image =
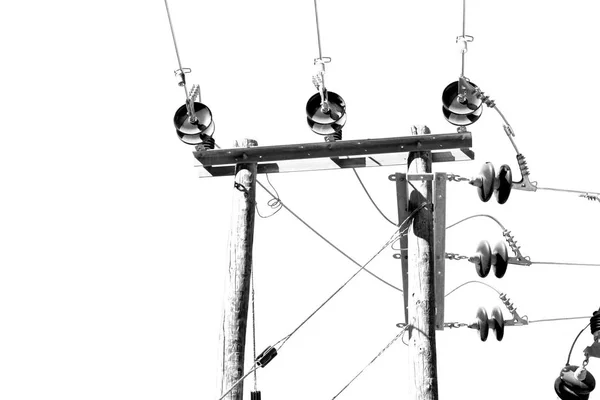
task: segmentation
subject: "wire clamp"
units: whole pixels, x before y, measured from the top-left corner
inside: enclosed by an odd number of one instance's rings
[[[456,43],[460,43],[462,47],[461,48],[461,53],[465,53],[469,50],[467,44],[474,41],[474,37],[470,35],[462,35],[456,37]]]
[[[178,84],[178,85],[182,87],[186,85],[186,81],[185,74],[191,73],[192,70],[189,68],[182,68],[174,71],[175,76],[179,79]]]

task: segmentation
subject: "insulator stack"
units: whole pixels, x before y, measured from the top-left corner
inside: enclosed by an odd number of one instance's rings
[[[478,98],[475,92],[477,85],[466,80],[466,78],[462,77],[458,80],[449,84],[444,90],[442,96],[442,101],[443,105],[442,109],[445,119],[452,124],[460,127],[470,125],[480,118],[482,111],[482,100]]]
[[[346,108],[346,104],[342,97],[335,93],[330,91],[326,91],[325,101],[322,97],[321,93],[317,93],[309,99],[306,106],[307,122],[312,131],[317,134],[325,136],[334,135],[334,140],[341,140],[341,131],[345,124],[347,119]]]
[[[498,204],[504,204],[509,198],[513,186],[511,169],[507,164],[502,165],[497,174],[492,163],[486,162],[482,167],[478,176],[472,179],[469,183],[477,188],[480,199],[484,202],[488,202],[494,193]]]
[[[481,341],[486,341],[488,337],[489,331],[491,328],[494,332],[497,340],[500,341],[503,339],[504,333],[505,322],[500,308],[494,307],[492,311],[491,317],[488,317],[487,311],[482,307],[477,310],[475,323],[469,326],[470,327],[478,330]]]
[[[198,102],[193,102],[194,116],[193,120],[188,114],[188,109],[187,105],[181,106],[176,112],[174,118],[174,126],[175,124],[177,134],[184,143],[191,145],[197,145],[202,144],[206,137],[210,137],[213,135],[215,127],[211,111],[206,105]]]

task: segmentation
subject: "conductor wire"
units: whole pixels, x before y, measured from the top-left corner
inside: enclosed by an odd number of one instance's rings
[[[164,0],[165,5],[168,19],[171,32],[177,58],[179,69],[183,74],[183,70],[181,61],[178,49],[176,38],[170,13],[170,12],[167,0]],[[183,80],[183,86],[185,90],[186,96],[187,99],[188,97],[188,92],[185,80]]]
[[[355,175],[363,189],[365,193],[373,205],[384,219],[388,221],[391,225],[397,226],[397,223],[393,222],[390,218],[386,216],[383,212],[378,206],[373,199],[357,172],[355,168],[352,169]]]
[[[463,0],[462,17],[462,36],[463,40],[465,39],[466,31],[466,0]],[[465,64],[465,59],[466,47],[465,47],[464,51],[461,52],[461,76],[465,77],[464,76]],[[466,42],[465,41],[465,46],[466,46]]]
[[[570,358],[574,347],[578,339],[583,332],[590,326],[591,322],[590,322],[580,331],[573,342],[569,352],[568,357],[566,364],[568,367],[570,364]]]
[[[320,27],[318,13],[317,0],[314,0],[315,17],[316,21],[317,37],[318,41],[318,45],[319,59],[322,59],[321,37],[320,34]]]
[[[372,364],[398,339],[403,336],[409,325],[403,327],[399,333],[376,355],[366,366],[339,391],[332,399],[333,400],[335,399],[347,388]]]
[[[477,215],[470,216],[463,219],[446,227],[446,229],[449,229],[461,223],[473,218],[478,217],[485,217],[489,218],[493,220],[500,226],[502,230],[506,230],[506,229],[499,221],[499,220],[492,216],[487,214],[475,214]]]
[[[295,213],[277,197],[270,191],[259,181],[257,180],[258,185],[260,185],[270,196],[279,201],[279,204],[289,212],[293,216],[310,230],[314,233],[338,252],[354,264],[363,269],[372,276],[377,279],[383,283],[396,290],[402,292],[402,289],[399,288],[381,278],[369,270],[365,268],[359,263],[338,247],[322,235]],[[418,211],[427,204],[423,204],[410,214],[407,220],[411,218]]]

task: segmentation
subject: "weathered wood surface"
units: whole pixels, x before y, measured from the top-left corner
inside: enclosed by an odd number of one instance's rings
[[[317,158],[325,158],[410,152],[411,151],[424,151],[471,148],[472,143],[471,132],[459,133],[440,134],[424,136],[410,136],[357,140],[344,140],[332,142],[324,142],[243,148],[219,149],[204,151],[195,151],[194,156],[204,167],[245,163],[258,163]]]
[[[432,181],[410,181],[414,187],[409,184],[409,211],[413,211],[424,203],[428,204],[415,215],[412,227],[408,232],[408,301],[409,347],[408,351],[409,361],[409,399],[420,400],[438,400],[438,389],[436,359],[435,318],[434,267],[432,253],[434,245],[433,238],[432,191]],[[408,174],[431,173],[431,153],[426,151],[411,152],[409,157]],[[429,132],[427,127],[418,128],[413,127],[413,135],[426,136]]]
[[[225,286],[222,314],[222,326],[220,334],[219,371],[218,391],[220,396],[242,377],[244,373],[244,363],[245,345],[252,266],[252,253],[254,229],[256,181],[256,163],[237,164],[233,192],[232,211],[229,241],[229,251],[230,255]],[[243,400],[243,381],[224,398],[228,400]],[[257,146],[256,141],[245,139],[241,146]]]

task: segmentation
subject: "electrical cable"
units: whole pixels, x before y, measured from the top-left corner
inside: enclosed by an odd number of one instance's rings
[[[372,261],[395,240],[398,233],[401,227],[395,231],[391,237],[381,249],[366,263],[336,290],[332,294],[293,330],[278,341],[271,347],[277,350],[281,349],[286,342],[320,310],[336,295],[368,265]],[[259,361],[255,357],[255,361],[250,372],[246,374],[232,385],[220,398],[219,400],[221,400],[229,393],[240,383],[260,366]],[[404,224],[412,219],[413,213],[402,223]],[[264,186],[262,187],[268,191]]]
[[[583,316],[581,317],[571,317],[557,318],[543,319],[535,320],[531,320],[527,321],[530,323],[547,322],[561,321],[566,320],[588,319],[591,317],[587,316]]]
[[[363,189],[365,193],[373,205],[385,220],[386,220],[391,224],[395,226],[399,225],[398,224],[387,217],[377,205],[371,196],[369,192],[358,174],[355,168],[352,168],[353,171],[355,175]]]
[[[477,214],[463,219],[457,222],[446,227],[446,229],[449,229],[461,223],[473,218],[478,217],[485,217],[489,218],[493,220],[500,226],[502,230],[506,230],[506,229],[497,219],[490,215],[486,214]]]
[[[266,188],[261,182],[257,180],[257,183],[270,195],[280,203],[283,208],[284,208],[293,216],[324,241],[346,258],[353,263],[362,269],[362,265],[356,261],[346,253],[330,241],[317,231],[305,221],[294,212],[277,197]],[[401,289],[388,282],[380,277],[369,270],[365,268],[364,270],[372,276],[380,281],[385,284],[398,291],[402,292]],[[427,204],[423,204],[412,212],[407,219],[407,220],[411,218],[417,212]]]
[[[398,231],[395,231],[391,237],[382,247],[378,252],[374,254],[368,262],[367,262],[358,270],[345,282],[336,290],[318,307],[303,321],[289,334],[284,337],[283,342],[280,346],[280,348],[284,345],[287,340],[293,335],[321,309],[336,295],[345,287],[371,262],[384,250],[392,243],[395,241]]]
[[[268,174],[265,174],[268,183],[274,191],[276,195],[276,198],[273,198],[268,201],[267,200],[267,205],[272,209],[274,210],[271,214],[264,216],[260,213],[257,202],[255,205],[256,211],[260,218],[266,219],[271,217],[278,213],[281,209],[282,208],[280,203],[278,199],[279,195],[277,190],[270,181],[269,176]]]
[[[595,197],[596,196],[600,196],[600,193],[596,192],[584,191],[565,189],[555,188],[548,188],[537,186],[535,187],[539,190],[554,191],[568,193],[573,193]]]
[[[463,0],[462,27],[462,37],[464,41],[466,38],[466,0]],[[461,77],[464,77],[465,63],[466,44],[465,40],[464,47],[465,45],[464,51],[461,52]]]
[[[498,295],[501,295],[502,293],[492,286],[486,283],[479,281],[469,281],[460,285],[452,290],[446,294],[445,295],[444,297],[448,297],[451,294],[464,286],[465,286],[472,283],[477,283],[488,287],[497,292]]]
[[[314,4],[316,23],[317,35],[318,43],[319,59],[322,59],[322,54],[321,41],[320,30],[318,14],[317,0],[314,0]]]
[[[407,330],[408,326],[402,327],[402,329],[377,355],[355,376],[332,398],[332,400],[336,399],[344,390],[352,384],[354,380],[358,378],[368,367],[372,364],[399,338],[403,335],[406,330]]]
[[[384,250],[394,242],[401,231],[404,225],[411,221],[415,214],[429,204],[423,203],[412,212],[402,223],[385,244],[368,262],[361,266],[358,264],[361,268],[357,271],[345,282],[314,311],[306,318],[290,333],[282,338],[271,347],[276,350],[281,349],[286,342],[320,310],[336,295],[353,279],[363,270],[366,270],[366,266],[371,262]],[[259,360],[255,360],[253,366],[250,372],[249,372],[237,381],[218,399],[221,400],[234,388],[259,367]],[[257,183],[274,198],[273,194],[261,183],[257,179]],[[307,224],[301,220],[309,228],[323,239],[329,243],[326,239]],[[356,262],[336,247],[332,245],[335,248],[349,259],[355,263]],[[294,213],[281,202],[282,206],[291,213],[298,218]],[[385,281],[383,282],[393,287],[394,286]],[[401,292],[403,291],[401,289],[395,288]]]
[[[168,19],[171,32],[174,45],[177,59],[179,68],[179,70],[182,74],[184,73],[179,53],[177,44],[174,30],[171,18],[169,7],[167,1],[168,0],[164,0],[165,5]],[[186,84],[185,79],[182,80],[186,95],[186,98],[188,98],[188,92]]]
[[[591,323],[588,323],[578,334],[573,342],[569,352],[567,361],[566,365],[569,366],[570,364],[570,358],[574,347],[576,343],[576,342],[582,333],[589,327]]]
[[[245,379],[252,373],[257,370],[259,366],[255,363],[252,369],[234,383],[226,392],[222,394],[219,400],[221,400],[225,397],[240,383]]]
[[[578,266],[600,266],[600,264],[584,263],[579,263],[559,262],[552,262],[542,261],[544,262],[536,261],[531,261],[531,265],[536,264],[557,265],[561,265]]]

